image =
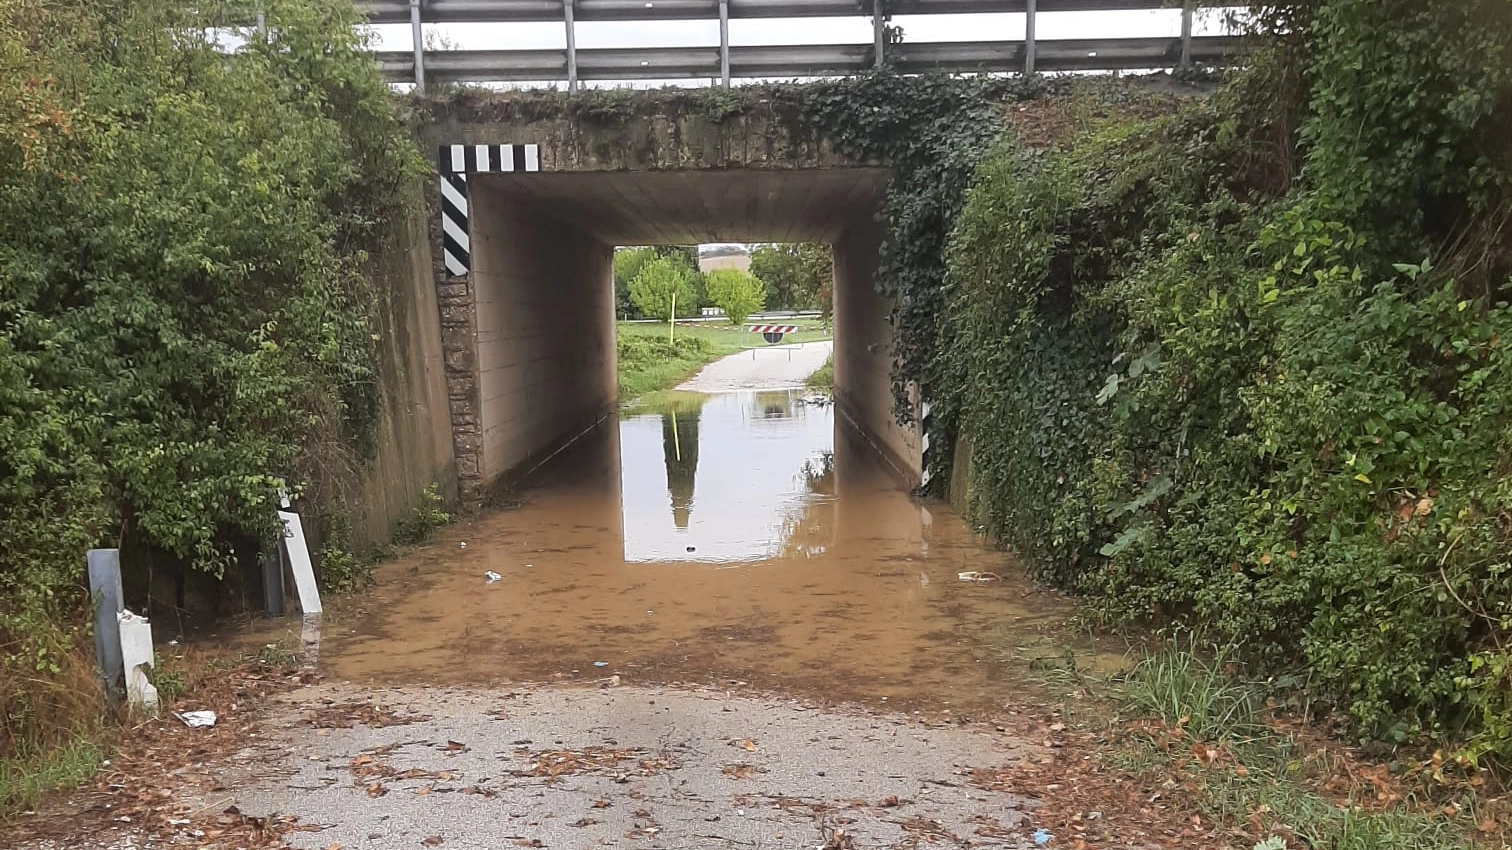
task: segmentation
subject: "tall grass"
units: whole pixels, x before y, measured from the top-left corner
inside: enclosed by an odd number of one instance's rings
[[[93,661],[93,647],[81,635],[71,642],[59,636],[62,650],[49,656],[49,664],[56,665],[57,671],[35,672],[27,669],[12,655],[0,667],[0,819],[35,804],[42,794],[55,788],[76,785],[90,777],[104,756],[106,709]]]
[[[1360,783],[1341,801],[1335,791],[1325,796],[1322,786],[1350,771],[1342,770],[1329,746],[1302,749],[1296,740],[1266,722],[1264,692],[1258,684],[1241,679],[1232,651],[1220,647],[1204,652],[1195,642],[1169,645],[1143,656],[1130,671],[1113,682],[1112,693],[1124,714],[1159,718],[1168,729],[1182,734],[1201,751],[1217,753],[1219,762],[1208,766],[1191,759],[1192,748],[1139,737],[1110,760],[1137,771],[1159,765],[1177,768],[1200,792],[1202,806],[1217,821],[1254,828],[1258,822],[1271,832],[1269,846],[1304,847],[1313,850],[1463,850],[1472,847],[1465,824],[1445,816],[1437,804],[1408,795],[1400,801],[1382,804],[1369,784]]]

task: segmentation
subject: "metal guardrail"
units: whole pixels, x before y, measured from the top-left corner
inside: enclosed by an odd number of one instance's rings
[[[1038,40],[1034,29],[1039,12],[1150,10],[1174,7],[1170,0],[356,0],[374,24],[411,24],[414,50],[377,55],[385,78],[397,82],[536,82],[565,80],[572,91],[584,80],[711,78],[728,87],[732,78],[783,78],[851,75],[889,62],[901,73],[964,72],[1109,71],[1222,63],[1243,49],[1239,39],[1226,36],[1192,36],[1194,0],[1182,0],[1181,36],[1174,38],[1138,38]],[[732,19],[824,17],[869,16],[874,27],[872,44],[771,46],[730,46],[728,23]],[[587,21],[656,21],[718,19],[721,43],[710,47],[577,49],[575,23]],[[1021,41],[933,43],[889,43],[886,22],[894,15],[966,14],[970,13],[1018,13],[1026,15],[1026,37]],[[562,22],[566,30],[566,49],[424,51],[424,23]]]
[[[713,48],[637,48],[576,50],[576,81],[721,78],[721,50]],[[426,78],[433,82],[533,82],[568,79],[568,52],[560,49],[482,51],[426,51],[423,60]],[[1179,37],[1038,41],[1036,67],[1042,71],[1103,71],[1182,66],[1184,46]],[[728,76],[735,78],[782,78],[839,76],[863,73],[874,64],[871,45],[806,45],[798,46],[739,46],[728,49]],[[1021,71],[1030,46],[1024,41],[889,44],[889,59],[900,73],[949,72],[956,73]],[[1233,37],[1196,37],[1185,47],[1188,62],[1211,65],[1230,59],[1242,49],[1241,40]],[[414,81],[415,58],[408,52],[379,52],[380,71],[392,82]]]

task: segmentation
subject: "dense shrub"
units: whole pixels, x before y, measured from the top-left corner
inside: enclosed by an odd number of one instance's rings
[[[712,270],[705,275],[705,286],[709,303],[722,309],[732,324],[740,324],[752,313],[761,310],[765,299],[765,287],[762,281],[745,271],[730,268]]]
[[[1423,734],[1464,743],[1464,756],[1512,757],[1512,670],[1504,647],[1512,621],[1512,331],[1512,254],[1507,239],[1509,161],[1498,141],[1512,114],[1512,8],[1497,0],[1450,4],[1321,0],[1289,11],[1292,34],[1219,96],[1159,121],[1091,123],[1074,140],[1043,151],[1006,141],[981,168],[950,242],[945,314],[934,388],[958,413],[959,433],[971,441],[976,511],[991,532],[1017,548],[1041,575],[1089,595],[1109,619],[1189,617],[1354,716],[1364,733],[1402,742]]]
[[[266,31],[239,30],[246,43],[231,53],[211,36],[240,21],[235,10],[158,0],[118,3],[0,0],[0,430],[0,755],[69,719],[35,714],[37,691],[57,686],[62,654],[77,641],[61,623],[82,623],[83,550],[128,539],[213,574],[229,563],[235,542],[273,534],[277,486],[305,489],[371,452],[378,405],[369,311],[375,300],[359,271],[366,245],[392,209],[396,188],[419,174],[419,160],[355,27],[361,20],[348,2],[265,2]]]

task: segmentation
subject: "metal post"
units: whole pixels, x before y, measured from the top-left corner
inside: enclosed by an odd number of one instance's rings
[[[884,62],[884,46],[886,37],[885,30],[885,22],[883,6],[883,0],[874,0],[873,11],[875,68],[882,69]]]
[[[729,27],[729,15],[728,0],[719,0],[720,23],[721,80],[723,88],[728,89],[730,85],[730,50]]]
[[[568,84],[569,92],[576,92],[578,88],[578,77],[575,40],[574,0],[563,0],[564,19],[566,32],[566,49]]]
[[[282,545],[275,545],[262,554],[263,583],[266,613],[271,617],[282,617],[285,612],[284,585],[283,576],[284,572],[281,549]]]
[[[1191,45],[1193,25],[1193,6],[1190,0],[1186,0],[1183,5],[1181,32],[1181,44],[1180,69],[1185,72],[1191,68]]]
[[[1034,75],[1036,71],[1036,22],[1037,0],[1026,0],[1025,45],[1024,72],[1026,76]]]
[[[94,602],[94,624],[97,664],[106,692],[112,700],[119,701],[124,694],[124,665],[120,635],[119,615],[124,609],[124,602],[118,549],[92,549],[87,552],[87,567],[91,596]]]
[[[412,32],[414,71],[414,79],[417,90],[423,92],[426,87],[424,61],[424,52],[425,48],[421,12],[421,0],[409,0]]]

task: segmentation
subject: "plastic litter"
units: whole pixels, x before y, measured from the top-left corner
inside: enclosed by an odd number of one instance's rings
[[[502,579],[502,576],[496,572],[490,570],[485,573],[486,582],[490,584],[498,581]]]
[[[1033,838],[1036,846],[1047,846],[1053,839],[1053,835],[1047,829],[1041,828],[1034,831]]]
[[[189,728],[215,727],[218,718],[216,712],[209,710],[199,710],[201,711],[175,712],[175,716],[179,718]]]
[[[958,573],[958,580],[965,582],[983,582],[998,581],[1003,580],[1001,576],[992,572],[966,571]]]
[[[596,661],[593,662],[594,666],[600,668],[609,666],[607,661]]]

